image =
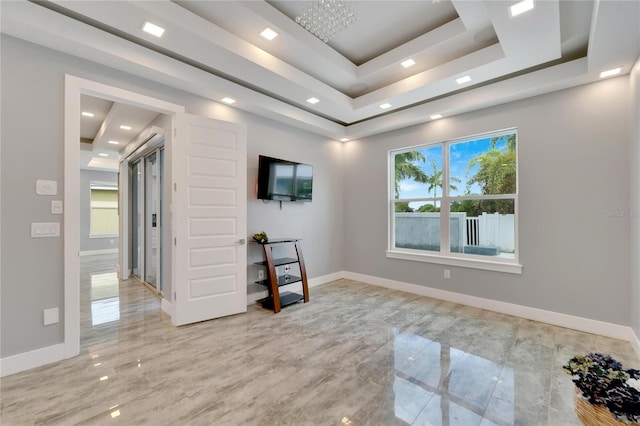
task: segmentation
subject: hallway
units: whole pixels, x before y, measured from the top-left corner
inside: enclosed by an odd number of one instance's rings
[[[80,257],[80,300],[81,354],[86,353],[93,354],[97,351],[104,351],[102,348],[121,341],[123,332],[134,332],[133,337],[148,340],[145,335],[153,332],[163,325],[170,325],[170,319],[167,315],[162,313],[160,308],[161,300],[154,292],[134,278],[120,282],[117,277],[118,254],[113,254],[108,255],[88,256]]]

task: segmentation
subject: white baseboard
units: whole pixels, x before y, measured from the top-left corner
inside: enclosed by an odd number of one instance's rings
[[[165,298],[162,298],[161,303],[161,310],[167,314],[171,317],[173,316],[173,308],[172,303]]]
[[[93,255],[110,254],[115,254],[119,253],[117,248],[113,249],[95,250],[81,251],[79,252],[79,256],[89,256]]]
[[[308,287],[314,287],[328,283],[339,279],[344,278],[344,272],[342,271],[337,272],[321,276],[309,279],[308,280]],[[268,297],[268,290],[263,290],[265,291],[256,292],[248,294],[247,299],[247,305],[249,305],[257,302],[257,301]],[[302,283],[296,283],[286,287],[288,289],[285,291],[302,291]]]
[[[38,367],[65,359],[65,345],[62,343],[7,357],[0,359],[0,377],[3,377],[23,371]]]
[[[344,278],[378,286],[407,292],[496,312],[581,331],[627,341],[639,347],[635,351],[640,354],[640,343],[630,327],[545,310],[458,293],[407,283],[357,273],[349,272],[344,272]]]
[[[339,271],[334,273],[328,274],[318,277],[312,278],[308,280],[308,286],[313,287],[321,285],[340,279],[344,278],[344,271]]]

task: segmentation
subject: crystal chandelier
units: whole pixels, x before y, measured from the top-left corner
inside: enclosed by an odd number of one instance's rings
[[[303,11],[300,15],[296,16],[295,21],[311,33],[326,43],[337,33],[341,31],[353,23],[359,22],[354,10],[348,4],[348,2],[337,0],[319,0],[312,3],[310,7]]]

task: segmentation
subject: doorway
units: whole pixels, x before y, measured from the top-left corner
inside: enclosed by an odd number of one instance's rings
[[[64,126],[65,142],[64,187],[69,189],[64,192],[64,275],[65,279],[64,298],[64,346],[62,358],[71,358],[80,352],[80,260],[79,255],[80,217],[80,151],[77,144],[80,139],[81,97],[87,95],[107,100],[150,110],[165,115],[165,128],[173,129],[176,114],[184,113],[184,107],[154,98],[70,75],[65,75],[65,119]],[[121,276],[131,274],[130,257],[123,261],[124,244],[129,244],[129,234],[120,232],[119,245],[120,258],[118,262]],[[119,172],[119,187],[122,193],[128,186],[128,174]],[[120,214],[120,229],[127,229],[131,226],[128,215]],[[130,201],[127,197],[119,200],[119,211],[128,211]],[[165,147],[169,156],[172,143],[172,132],[167,132]],[[123,157],[130,155],[134,149],[122,153]],[[167,249],[166,256],[171,256],[171,252]]]
[[[162,310],[171,315],[173,325],[181,325],[243,312],[247,310],[246,275],[246,129],[245,125],[185,114],[185,107],[132,92],[70,75],[65,76],[65,120],[64,203],[65,207],[64,224],[64,358],[74,357],[80,352],[79,277],[79,203],[78,193],[79,183],[80,97],[85,94],[155,111],[163,115],[161,128],[165,130],[164,153],[156,153],[156,167],[162,166],[167,185],[160,183],[156,190],[163,190],[162,217],[156,217],[156,228],[160,222],[159,235],[164,234],[165,250],[156,251],[156,260],[162,255],[160,280],[166,296],[161,299]],[[130,188],[129,157],[158,134],[151,128],[151,136],[143,138],[138,146],[120,152],[119,189]],[[120,232],[120,273],[127,276],[131,274],[130,256],[125,257],[123,251],[128,250],[130,234]],[[131,229],[130,216],[122,213],[120,229]],[[120,197],[120,211],[129,212],[131,199]],[[138,259],[140,269],[149,268],[141,254]],[[163,226],[162,218],[171,218],[169,226]]]

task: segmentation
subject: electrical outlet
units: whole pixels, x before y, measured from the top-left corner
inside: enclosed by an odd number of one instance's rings
[[[264,270],[259,270],[258,273],[258,279],[264,279]]]
[[[285,273],[289,273],[291,271],[291,267],[290,265],[286,265],[284,268]]]
[[[444,269],[444,278],[446,279],[450,279],[450,270],[448,269]]]

